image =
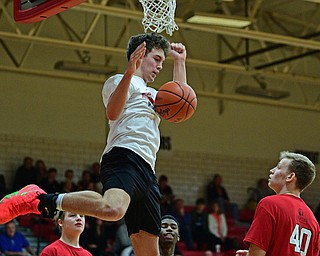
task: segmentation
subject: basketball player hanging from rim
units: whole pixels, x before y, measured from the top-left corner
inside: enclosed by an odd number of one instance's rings
[[[133,247],[135,256],[154,256],[159,255],[158,242],[158,236],[161,228],[160,215],[160,194],[154,169],[157,153],[160,143],[160,135],[158,127],[160,119],[154,110],[153,105],[157,90],[147,86],[148,83],[152,83],[162,69],[163,63],[168,53],[173,59],[173,80],[187,83],[185,62],[186,58],[186,50],[184,45],[180,43],[169,43],[166,38],[155,33],[149,33],[131,37],[127,50],[128,66],[124,73],[111,77],[105,82],[102,93],[103,97],[103,102],[106,108],[106,116],[109,120],[110,130],[108,135],[107,144],[101,158],[101,181],[103,185],[103,196],[93,191],[84,191],[62,194],[47,194],[35,185],[30,185],[17,192],[4,197],[0,203],[0,223],[4,223],[20,215],[31,213],[41,214],[45,217],[53,217],[56,209],[95,217],[109,221],[116,221],[124,217]]]

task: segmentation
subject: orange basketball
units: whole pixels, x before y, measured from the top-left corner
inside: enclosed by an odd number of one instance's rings
[[[155,109],[158,114],[167,121],[172,122],[178,123],[186,120],[190,118],[194,113],[196,109],[197,105],[197,98],[195,93],[193,89],[187,84],[182,82],[176,81],[169,81],[160,87],[156,96],[155,105]]]

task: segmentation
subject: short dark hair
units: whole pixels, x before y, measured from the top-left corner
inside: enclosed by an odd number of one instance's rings
[[[170,219],[176,222],[177,225],[179,230],[180,230],[180,225],[176,218],[172,215],[166,214],[168,215],[163,215],[161,218],[161,224],[163,220],[166,219]]]
[[[174,216],[170,215],[166,214],[168,215],[164,215],[161,217],[161,221],[165,219],[171,219],[174,220],[178,225],[178,222],[176,218]]]
[[[170,44],[168,40],[163,36],[154,32],[151,33],[141,34],[133,36],[130,39],[127,48],[127,53],[126,51],[127,57],[128,62],[129,60],[131,55],[142,42],[146,42],[146,56],[154,48],[162,49],[164,52],[165,56],[167,56],[169,52],[170,46]]]
[[[165,175],[160,175],[159,177],[159,181],[168,181],[168,177]]]
[[[56,168],[52,167],[48,169],[48,174],[51,173],[58,173],[58,170]]]
[[[202,204],[206,204],[205,200],[202,198],[198,198],[196,201],[196,205]]]

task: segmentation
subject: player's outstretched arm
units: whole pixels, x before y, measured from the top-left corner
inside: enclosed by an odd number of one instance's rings
[[[171,43],[171,46],[170,55],[173,59],[174,61],[173,80],[182,82],[187,83],[186,68],[186,63],[185,65],[186,57],[187,55],[185,46],[181,43]]]
[[[115,90],[111,96],[110,96],[106,110],[106,117],[110,120],[114,120],[118,119],[122,112],[124,108],[131,80],[136,71],[138,70],[141,65],[143,57],[145,56],[146,46],[146,42],[142,42],[131,55],[129,61],[128,65],[123,77]]]

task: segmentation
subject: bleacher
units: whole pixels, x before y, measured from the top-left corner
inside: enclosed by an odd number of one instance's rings
[[[239,217],[239,222],[235,222],[232,218],[230,214],[226,215],[228,226],[228,237],[233,238],[234,238],[238,241],[239,245],[240,248],[245,249],[246,247],[244,243],[243,244],[243,240],[252,220],[253,220],[254,212],[253,210],[240,209],[239,212],[240,216]],[[205,247],[204,250],[200,251],[191,251],[187,250],[185,243],[181,241],[182,242],[178,242],[177,246],[178,246],[183,256],[203,256],[206,249]],[[219,253],[213,252],[212,251],[213,256],[234,256],[236,250],[231,250],[227,251],[223,251]],[[195,205],[186,205],[185,208],[185,212],[190,212],[195,209]]]
[[[32,216],[22,216],[18,218],[17,219],[16,226],[16,230],[24,235],[27,240],[30,244],[31,247],[33,248],[37,255],[42,251],[44,247],[45,247],[49,244],[47,240],[41,238],[34,234],[29,223],[30,218],[32,218]]]
[[[46,246],[51,243],[58,239],[59,239],[60,236],[55,233],[54,230],[55,225],[54,224],[53,220],[48,219],[44,219],[40,216],[35,214],[31,214],[27,215],[19,216],[17,219],[19,223],[19,227],[24,233],[28,238],[28,240],[33,247],[35,249],[39,247],[40,251]]]
[[[17,218],[19,225],[19,229],[27,238],[31,245],[35,250],[39,249],[39,253],[47,245],[55,241],[60,237],[54,230],[55,225],[53,221],[48,219],[45,219],[35,214],[30,214],[28,215],[21,216]],[[232,238],[236,238],[241,248],[245,248],[245,245],[243,244],[243,240],[251,222],[255,211],[240,209],[240,222],[235,223],[233,219],[227,213],[228,233],[228,237]],[[183,256],[204,256],[205,247],[203,251],[188,251],[184,242],[181,241],[177,244]],[[235,250],[230,250],[228,251],[222,251],[221,253],[217,253],[213,252],[213,256],[228,256],[235,255]],[[195,206],[185,206],[186,212],[191,212]]]

